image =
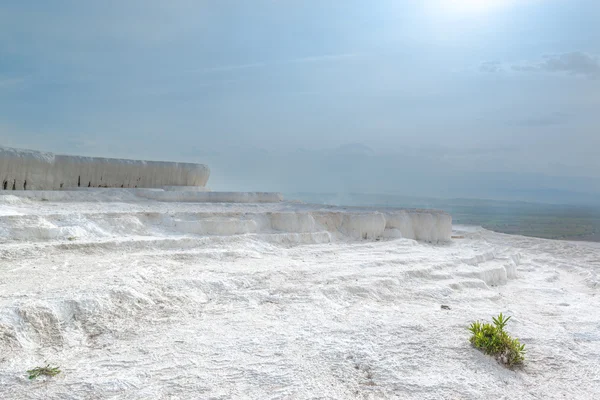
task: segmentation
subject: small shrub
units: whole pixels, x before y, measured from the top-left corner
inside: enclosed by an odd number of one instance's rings
[[[518,339],[513,339],[504,329],[511,317],[506,318],[500,313],[498,317],[493,318],[493,324],[478,322],[480,321],[473,322],[469,328],[472,334],[470,341],[475,347],[490,355],[494,356],[498,361],[508,366],[515,366],[523,363],[525,350],[525,345],[520,343]]]
[[[44,367],[37,367],[26,372],[29,374],[29,379],[33,379],[37,378],[42,375],[51,377],[55,376],[61,372],[59,368],[60,367],[52,367],[48,364]]]

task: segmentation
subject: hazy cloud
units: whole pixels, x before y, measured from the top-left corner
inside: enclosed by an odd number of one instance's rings
[[[217,72],[224,72],[241,70],[248,69],[260,68],[265,67],[270,64],[263,62],[256,63],[252,63],[235,65],[227,65],[205,68],[198,71],[201,72],[206,73]]]
[[[512,68],[514,71],[521,72],[533,72],[538,71],[540,70],[539,66],[528,64],[523,64],[519,65],[513,65]]]
[[[479,72],[490,73],[494,73],[501,72],[502,70],[502,66],[500,62],[494,61],[487,61],[482,63],[481,63],[479,67]]]
[[[566,113],[559,112],[555,112],[545,115],[529,116],[525,118],[515,119],[508,122],[508,126],[523,127],[544,127],[564,124],[568,122],[570,115]]]
[[[199,72],[207,73],[216,72],[221,72],[234,71],[248,69],[262,68],[272,66],[308,63],[321,62],[336,61],[355,58],[359,56],[359,54],[353,53],[345,53],[341,54],[332,54],[306,57],[283,60],[279,60],[259,62],[243,64],[227,65],[200,69]]]
[[[539,72],[564,73],[586,77],[591,79],[600,78],[600,59],[593,55],[586,53],[577,51],[561,54],[545,56],[542,61],[533,63],[517,64],[513,65],[512,69],[519,72]]]

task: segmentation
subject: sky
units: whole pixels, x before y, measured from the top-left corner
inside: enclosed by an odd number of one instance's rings
[[[72,154],[198,162],[208,163],[213,173],[208,185],[215,190],[254,190],[383,193],[424,196],[522,199],[527,196],[549,201],[558,193],[565,198],[600,194],[600,0],[213,0],[131,0],[26,2],[19,0],[3,0],[0,4],[0,145]]]

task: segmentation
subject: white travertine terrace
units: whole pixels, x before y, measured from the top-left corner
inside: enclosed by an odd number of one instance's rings
[[[243,235],[275,235],[291,242],[316,243],[343,241],[393,239],[403,238],[435,243],[450,241],[452,229],[452,216],[442,211],[389,209],[384,212],[368,208],[347,208],[306,204],[282,201],[281,195],[275,193],[173,192],[154,189],[81,189],[56,191],[11,191],[9,195],[0,195],[0,241],[18,238],[27,238],[31,241],[64,239],[73,236],[94,238],[118,235],[124,231],[143,236],[151,236],[158,231],[166,231],[178,235],[220,236]],[[26,205],[35,204],[36,216],[31,222],[24,222],[26,218],[22,215],[16,216],[10,209],[21,204]],[[57,205],[69,210],[69,219],[57,210]],[[118,221],[112,220],[119,214]]]
[[[600,255],[598,243],[572,242],[499,234],[475,227],[454,227],[455,239],[440,245],[420,242],[452,237],[451,216],[442,212],[311,205],[297,202],[248,203],[154,200],[139,195],[148,192],[188,196],[188,192],[157,189],[84,189],[74,190],[34,191],[0,191],[0,399],[65,399],[104,398],[153,399],[179,398],[308,399],[398,398],[403,399],[487,398],[553,398],[597,399],[598,387]],[[478,319],[488,321],[501,310],[511,317],[510,333],[529,345],[525,367],[511,371],[469,345],[467,326]],[[26,370],[51,363],[63,371],[57,376],[28,380]],[[244,196],[223,195],[230,200],[245,200]],[[546,329],[550,317],[559,329]]]
[[[201,164],[134,160],[58,155],[51,153],[0,147],[0,189],[11,190],[58,190],[78,187],[155,188],[179,186],[198,187],[204,187],[210,175],[210,169],[205,165]]]
[[[8,222],[0,238],[28,237],[32,241],[40,231],[43,238],[54,238],[75,230],[83,234],[85,218],[96,218],[104,207],[99,204],[92,206],[89,202],[102,203],[121,202],[129,204],[129,209],[123,211],[129,218],[137,220],[136,229],[143,227],[149,230],[166,228],[177,233],[214,236],[270,234],[284,234],[295,240],[314,242],[337,240],[372,240],[401,238],[432,242],[442,242],[450,240],[452,228],[452,217],[444,212],[433,210],[401,210],[349,209],[284,202],[281,194],[258,192],[210,192],[205,187],[210,172],[207,166],[199,164],[143,161],[56,155],[49,153],[0,147],[0,175],[2,194],[11,194],[10,198],[53,202],[89,204],[83,207],[82,213],[74,222],[76,226],[64,227],[62,217],[49,216],[44,226],[50,227],[47,231],[38,227],[25,234],[19,223],[13,232]],[[156,212],[163,215],[159,220],[129,211],[140,206],[156,208]],[[185,203],[190,204],[187,213],[179,214],[165,211],[165,205],[170,204],[169,208],[186,208]],[[101,230],[109,234],[117,227],[110,224]],[[93,237],[99,231],[95,228],[88,232]],[[96,209],[92,216],[86,212],[91,208]],[[90,226],[96,226],[96,222],[90,222]]]

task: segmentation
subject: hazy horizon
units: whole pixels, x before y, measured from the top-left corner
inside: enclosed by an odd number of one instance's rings
[[[588,203],[600,198],[600,113],[600,26],[600,3],[593,0],[394,1],[386,0],[373,4],[357,1],[172,1],[144,1],[88,3],[68,1],[31,5],[9,0],[0,5],[0,54],[0,145],[69,154],[198,162],[207,163],[213,171],[208,186],[215,190],[244,190],[298,192],[382,193],[443,198],[458,197]]]

